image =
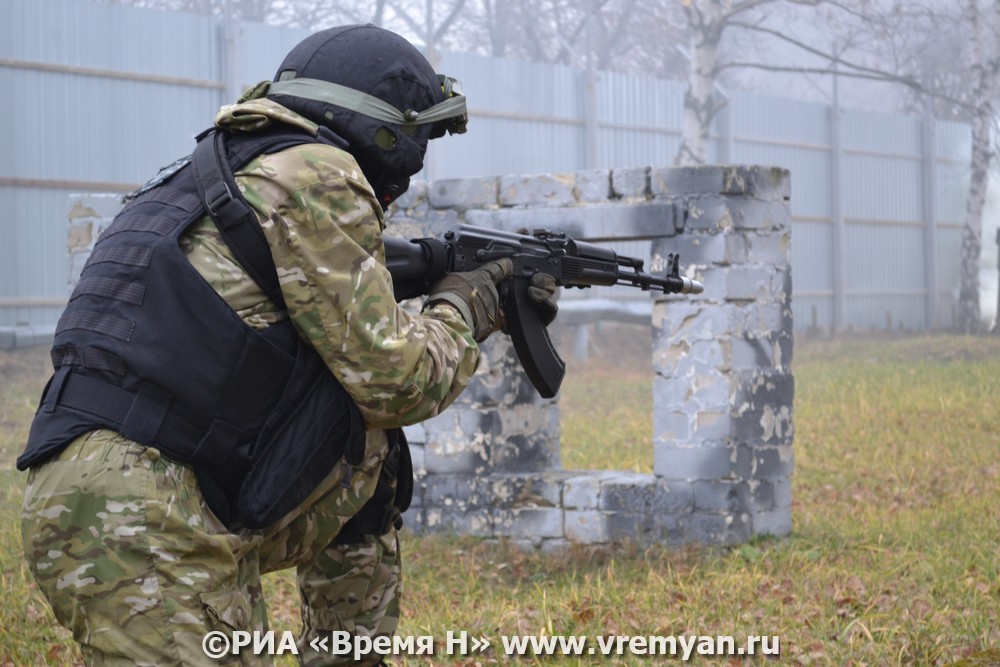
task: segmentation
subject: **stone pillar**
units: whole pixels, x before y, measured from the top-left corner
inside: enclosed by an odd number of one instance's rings
[[[562,518],[558,487],[542,481],[545,473],[559,469],[559,414],[557,401],[542,399],[520,367],[509,338],[495,335],[483,345],[479,368],[471,384],[445,412],[407,431],[418,479],[413,508],[406,516],[407,525],[418,530],[454,532],[483,536],[512,535],[537,543],[543,538],[562,537]],[[386,233],[408,238],[427,236],[441,238],[445,232],[467,221],[468,210],[492,210],[498,206],[500,187],[498,178],[444,180],[412,184],[412,189],[396,203]],[[525,505],[517,500],[524,497],[525,491],[534,498],[539,493],[552,496],[552,506]]]
[[[791,476],[793,468],[793,401],[790,249],[789,174],[786,170],[757,167],[708,166],[654,171],[650,180],[654,198],[671,203],[680,214],[674,224],[684,232],[653,242],[653,270],[663,270],[668,252],[679,252],[687,274],[705,283],[705,292],[694,298],[665,297],[655,300],[653,311],[654,350],[654,474],[670,492],[691,496],[690,514],[678,517],[687,542],[738,543],[761,534],[787,535],[791,529]]]
[[[70,196],[70,210],[68,215],[67,242],[67,266],[68,294],[75,288],[84,265],[89,257],[99,236],[110,224],[122,206],[121,195],[111,194],[80,194]]]

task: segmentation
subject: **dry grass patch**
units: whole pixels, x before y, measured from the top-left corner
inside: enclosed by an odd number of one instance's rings
[[[845,665],[996,665],[1000,643],[1000,415],[1000,341],[991,338],[923,337],[900,340],[873,338],[801,342],[796,349],[796,467],[793,496],[794,533],[790,539],[757,541],[737,548],[638,549],[626,544],[612,550],[580,548],[560,556],[528,555],[506,545],[464,538],[403,536],[405,576],[403,634],[444,636],[451,629],[489,636],[495,645],[485,654],[463,658],[433,657],[434,664],[489,664],[507,661],[497,650],[500,635],[780,635],[782,664]],[[579,395],[568,386],[562,401],[566,467],[606,467],[610,449],[602,434],[646,448],[648,383],[624,362],[602,366],[596,362],[581,370]],[[17,521],[22,475],[4,471],[0,476],[0,623],[0,665],[65,664],[78,655],[34,590],[21,559]],[[17,449],[33,407],[38,361],[0,360],[5,373],[0,403],[6,421],[4,447]],[[275,630],[297,630],[298,602],[290,572],[266,577]],[[649,658],[584,658],[583,664],[650,664]],[[644,453],[615,460],[612,467],[643,469],[650,457]],[[593,408],[595,398],[610,393],[625,397],[620,407]],[[580,658],[521,659],[524,664],[577,665]],[[713,659],[718,664],[758,664],[753,659]],[[24,365],[25,379],[6,374]],[[412,658],[403,664],[427,664]]]

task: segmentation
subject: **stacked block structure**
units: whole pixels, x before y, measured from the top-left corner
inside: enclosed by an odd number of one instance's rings
[[[479,371],[469,388],[443,413],[407,430],[417,475],[413,505],[404,516],[409,531],[469,534],[489,539],[506,539],[527,547],[556,552],[572,544],[655,543],[739,544],[757,535],[787,535],[791,530],[791,477],[793,469],[793,404],[789,173],[781,168],[710,166],[691,168],[645,168],[589,171],[560,175],[512,176],[418,182],[391,208],[387,233],[407,238],[438,237],[461,223],[507,230],[546,228],[590,241],[650,240],[653,273],[666,270],[668,253],[680,252],[687,275],[706,284],[701,296],[652,296],[653,472],[567,471],[560,466],[558,398],[542,400],[521,370],[508,337],[495,335],[485,344]],[[72,282],[96,237],[117,210],[117,196],[88,194],[71,200],[69,257]]]
[[[790,252],[789,173],[778,168],[710,166],[697,168],[646,168],[549,175],[450,180],[416,185],[394,208],[388,231],[406,237],[437,236],[461,223],[509,230],[547,228],[584,240],[617,241],[648,239],[652,244],[650,271],[663,273],[669,253],[679,252],[690,276],[705,283],[705,293],[691,297],[660,296],[653,301],[654,433],[652,474],[566,471],[559,466],[558,400],[541,400],[522,373],[507,338],[495,337],[485,344],[483,366],[472,386],[444,413],[409,431],[419,472],[418,496],[407,518],[412,529],[425,532],[452,532],[514,540],[528,546],[557,550],[571,543],[741,543],[758,534],[786,535],[791,531],[792,417],[793,396]]]

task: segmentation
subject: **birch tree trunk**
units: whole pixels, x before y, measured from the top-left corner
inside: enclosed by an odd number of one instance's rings
[[[982,218],[987,186],[989,167],[992,155],[989,149],[990,133],[990,122],[980,114],[973,120],[971,170],[966,212],[962,230],[960,285],[957,322],[960,331],[967,334],[978,333],[980,326],[980,289],[979,282],[982,227]]]
[[[718,59],[718,50],[728,3],[723,0],[683,0],[683,6],[691,32],[688,84],[684,99],[681,143],[674,161],[677,166],[705,165],[711,123],[716,110],[713,89]]]
[[[974,99],[977,103],[977,112],[972,121],[972,152],[966,213],[962,229],[962,241],[959,297],[957,313],[957,326],[961,332],[968,334],[978,333],[981,326],[979,273],[982,242],[982,219],[990,168],[993,156],[991,148],[991,128],[993,120],[993,99],[997,92],[997,80],[1000,70],[1000,2],[994,2],[994,15],[985,45],[982,39],[978,0],[969,0],[969,14],[972,26],[970,38],[975,59],[973,68],[976,73]]]

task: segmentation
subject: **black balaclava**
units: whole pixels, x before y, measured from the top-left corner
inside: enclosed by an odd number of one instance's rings
[[[409,42],[393,32],[370,25],[355,25],[327,29],[311,35],[292,49],[281,64],[274,79],[275,84],[306,79],[332,83],[378,98],[400,111],[414,116],[447,99],[440,79],[424,56]],[[403,126],[389,121],[377,119],[327,101],[322,101],[276,92],[268,92],[267,97],[331,130],[348,142],[348,151],[355,157],[384,209],[408,188],[410,177],[421,170],[428,139],[442,136],[447,126],[442,123]]]

